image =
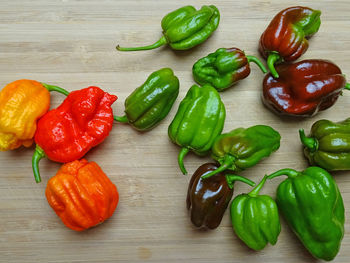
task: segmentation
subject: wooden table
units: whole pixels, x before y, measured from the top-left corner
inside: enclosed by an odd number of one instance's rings
[[[238,47],[245,50],[246,54],[258,55],[257,48],[260,35],[277,12],[289,6],[295,5],[295,1],[259,0],[233,1],[137,1],[97,0],[86,1],[70,0],[54,1],[40,0],[34,1],[0,0],[0,86],[21,78],[27,78],[61,86],[69,90],[81,89],[90,85],[97,85],[109,92],[118,95],[119,99],[113,106],[115,113],[122,114],[124,100],[130,92],[143,83],[150,73],[163,67],[171,67],[180,80],[180,94],[170,114],[158,127],[147,133],[139,133],[126,125],[116,124],[108,139],[89,153],[86,158],[99,164],[117,186],[120,194],[120,202],[112,218],[98,227],[81,233],[75,232],[65,227],[49,206],[44,195],[47,180],[56,173],[60,165],[44,159],[40,164],[43,180],[41,184],[35,184],[31,169],[31,157],[33,148],[0,153],[0,262],[204,262],[316,262],[283,221],[278,243],[274,246],[267,246],[262,252],[254,252],[248,248],[234,235],[227,212],[219,228],[212,231],[198,231],[192,227],[185,205],[186,192],[190,176],[182,176],[177,166],[177,155],[179,148],[170,142],[167,135],[167,128],[188,88],[193,84],[191,68],[196,60],[221,47]],[[288,167],[301,170],[307,167],[297,133],[298,128],[304,128],[308,131],[313,122],[323,118],[339,121],[349,117],[350,94],[346,92],[332,108],[309,119],[291,120],[278,117],[263,106],[260,99],[263,73],[253,64],[251,75],[233,88],[221,94],[226,106],[227,116],[224,131],[259,124],[267,124],[278,130],[282,136],[281,147],[275,154],[241,174],[259,182],[264,174]],[[161,37],[160,20],[167,13],[188,3],[198,7],[204,4],[215,4],[221,12],[221,20],[219,28],[205,44],[186,52],[175,52],[166,47],[151,51],[124,53],[115,51],[116,44],[127,45],[149,44]],[[350,74],[350,1],[324,1],[300,1],[299,4],[322,10],[322,25],[319,31],[311,40],[309,49],[303,58],[319,58],[330,59],[340,66],[345,74]],[[347,219],[350,215],[350,172],[339,172],[334,175],[343,196]],[[350,225],[347,220],[341,249],[334,262],[350,262]],[[184,162],[191,175],[201,163],[209,161],[209,157],[201,158],[190,153]],[[281,178],[267,183],[262,193],[274,195]],[[248,191],[250,187],[238,182],[235,190],[236,194]],[[61,95],[53,94],[52,108],[56,106],[65,98]]]

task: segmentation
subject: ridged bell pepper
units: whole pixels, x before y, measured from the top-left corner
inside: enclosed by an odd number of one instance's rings
[[[178,160],[179,166],[183,174],[188,174],[183,163],[183,159],[188,152],[192,151],[196,154],[202,156],[208,154],[215,139],[223,130],[226,114],[225,107],[218,92],[211,85],[204,85],[202,88],[194,84],[188,91],[185,97],[181,102],[175,116],[168,129],[168,133],[170,140],[182,148],[178,156]]]
[[[294,61],[300,57],[308,48],[308,39],[318,31],[321,23],[320,17],[321,11],[312,9],[308,7],[295,6],[283,10],[276,15],[270,23],[266,30],[262,34],[260,39],[259,50],[263,57],[267,58],[268,67],[274,78],[278,78],[279,73],[274,69],[274,63],[285,61]]]
[[[4,151],[16,149],[23,145],[23,146],[28,147],[32,145],[37,125],[37,120],[41,117],[48,111],[50,104],[50,91],[55,91],[67,95],[68,92],[58,87],[46,84],[33,80],[21,79],[8,84],[0,91],[0,151]]]
[[[179,81],[170,68],[163,68],[151,74],[143,85],[134,90],[125,100],[125,115],[120,117],[115,117],[115,120],[119,122],[128,123],[137,130],[142,131],[146,131],[155,127],[159,122],[165,118],[171,109],[179,93]]]
[[[151,45],[140,47],[132,47],[130,48],[117,46],[117,50],[124,51],[133,51],[154,49],[166,44],[169,44],[172,49],[177,50],[186,50],[198,45],[205,41],[218,27],[220,19],[220,14],[218,9],[213,5],[208,6],[204,5],[200,10],[196,10],[194,7],[189,5],[180,8],[168,14],[162,19],[161,24],[163,35],[157,42]]]
[[[240,176],[229,174],[225,175],[220,173],[206,180],[202,180],[202,176],[211,171],[216,170],[218,166],[212,163],[205,163],[196,170],[191,179],[189,184],[186,202],[187,204],[187,208],[190,212],[191,216],[191,221],[195,227],[204,227],[202,228],[214,229],[218,227],[222,220],[222,218],[231,199],[233,194],[233,186],[236,181],[240,181],[253,186],[255,183],[248,179]]]
[[[336,102],[343,89],[350,89],[350,83],[347,84],[345,77],[338,66],[331,62],[326,60],[321,60],[311,59],[302,61],[292,64],[281,64],[275,67],[280,77],[276,80],[271,74],[267,74],[263,81],[263,94],[262,99],[265,105],[279,115],[283,115],[307,117],[315,115],[320,111],[326,110]]]
[[[304,153],[310,164],[319,166],[329,171],[344,170],[350,170],[350,118],[340,122],[334,122],[327,120],[319,120],[312,125],[309,137],[306,136],[303,129],[299,129],[300,138],[303,145],[305,146]]]
[[[239,81],[247,77],[250,73],[250,67],[249,63],[253,62],[259,66],[263,73],[268,73],[265,67],[259,59],[253,56],[246,56],[244,52],[237,48],[221,48],[207,56],[200,59],[193,65],[192,71],[194,79],[196,82],[202,85],[209,84],[211,85],[219,91],[224,90],[232,86]]]
[[[247,194],[242,194],[235,197],[230,206],[231,220],[234,231],[241,240],[250,248],[256,250],[262,250],[268,243],[275,245],[281,230],[281,228],[277,206],[274,200],[269,195],[259,195],[259,192],[266,182],[267,176],[265,176],[261,182],[250,192]]]
[[[321,259],[329,261],[335,258],[340,248],[344,233],[344,223],[345,219],[343,199],[336,183],[332,176],[328,172],[321,168],[317,167],[308,167],[305,171],[299,172],[292,169],[282,169],[268,176],[268,179],[283,175],[287,175],[289,177],[278,186],[276,201],[280,211],[286,220],[288,224],[303,244],[315,258]]]
[[[96,162],[89,162],[84,159],[71,162],[63,165],[57,173],[48,182],[45,193],[47,200],[49,204],[62,221],[67,227],[76,231],[82,231],[97,225],[101,223],[112,216],[117,206],[119,199],[119,195],[116,186],[110,180]]]
[[[263,125],[257,125],[247,128],[238,128],[231,131],[231,132],[222,134],[216,138],[212,147],[212,158],[220,163],[221,166],[216,170],[207,174],[202,178],[208,178],[218,173],[226,170],[230,170],[234,172],[238,172],[253,166],[257,164],[262,159],[269,156],[272,153],[279,149],[281,136],[278,132],[269,126]]]
[[[113,125],[113,112],[111,106],[118,96],[111,95],[97,87],[92,86],[84,89],[71,92],[59,107],[48,112],[38,121],[37,130],[34,138],[37,145],[32,161],[34,176],[37,183],[41,181],[39,170],[39,162],[42,158],[47,157],[51,160],[57,162],[65,163],[80,159],[93,147],[103,142],[111,130]]]

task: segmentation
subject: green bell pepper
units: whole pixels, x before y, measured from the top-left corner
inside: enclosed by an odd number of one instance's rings
[[[235,172],[238,172],[255,165],[262,159],[268,156],[275,151],[279,149],[281,136],[278,132],[269,126],[263,125],[258,125],[247,128],[237,128],[228,133],[222,134],[217,137],[212,147],[212,158],[220,163],[221,166],[216,170],[209,173],[202,177],[205,179],[217,173],[227,170],[231,170]]]
[[[265,176],[262,180],[250,193],[238,195],[232,202],[230,207],[231,219],[233,228],[238,237],[249,247],[255,250],[262,250],[269,242],[273,245],[276,244],[281,228],[277,206],[274,200],[269,195],[259,195],[259,192],[266,182],[267,176]]]
[[[116,121],[130,124],[134,129],[141,131],[146,131],[155,127],[159,122],[165,118],[171,109],[179,93],[179,81],[170,68],[164,68],[152,73],[148,78],[145,83],[133,91],[125,100],[125,115],[120,117],[116,116],[114,117]]]
[[[226,114],[225,107],[218,92],[211,85],[204,85],[202,88],[194,84],[188,91],[185,97],[181,102],[174,118],[168,129],[168,135],[172,142],[182,147],[178,157],[179,166],[183,174],[187,174],[183,161],[184,157],[190,150],[197,154],[202,156],[208,154],[215,139],[223,130]]]
[[[319,166],[329,171],[344,170],[350,170],[350,118],[340,122],[334,122],[327,120],[319,120],[312,125],[311,131],[309,137],[306,136],[303,129],[299,129],[300,138],[302,143],[305,147],[304,150],[304,154],[308,159],[310,164]]]
[[[281,212],[289,225],[303,244],[315,258],[321,259],[329,261],[335,258],[339,250],[344,233],[344,224],[345,218],[343,200],[337,185],[334,179],[328,172],[321,168],[317,167],[309,167],[304,171],[300,172],[290,169],[282,169],[268,176],[268,179],[283,175],[287,175],[289,177],[278,186],[276,202]]]
[[[205,41],[217,28],[220,20],[220,14],[218,9],[213,5],[208,6],[204,5],[200,10],[196,10],[193,6],[184,6],[166,15],[161,22],[161,26],[163,30],[163,36],[155,43],[151,45],[140,47],[134,47],[130,48],[117,46],[117,49],[121,51],[129,51],[148,50],[157,48],[168,43],[173,50],[186,50],[198,45]]]

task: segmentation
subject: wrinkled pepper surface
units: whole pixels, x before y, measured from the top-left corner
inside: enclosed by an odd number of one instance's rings
[[[101,143],[109,134],[113,125],[113,112],[111,106],[118,96],[111,95],[97,87],[93,86],[84,89],[71,92],[59,107],[50,111],[43,116],[38,122],[37,130],[34,138],[37,145],[32,161],[34,176],[37,182],[41,181],[38,165],[42,158],[47,157],[51,160],[57,162],[65,163],[80,159],[93,147]]]
[[[269,126],[263,125],[258,125],[247,128],[238,128],[231,131],[231,132],[222,134],[216,138],[211,150],[213,159],[219,162],[221,166],[216,170],[207,174],[202,178],[207,178],[225,170],[230,170],[234,172],[238,172],[255,165],[262,159],[268,156],[279,148],[281,136],[278,132]]]
[[[271,74],[267,74],[263,81],[263,93],[262,100],[267,107],[278,114],[283,115],[307,117],[315,115],[320,111],[326,110],[336,102],[343,89],[350,89],[350,84],[346,80],[339,67],[330,61],[313,59],[311,60],[305,60],[292,64],[281,64],[275,67],[280,77],[276,80]]]
[[[151,45],[140,47],[134,47],[130,48],[117,46],[117,49],[121,51],[133,51],[154,49],[166,44],[170,45],[171,48],[175,50],[186,50],[198,45],[205,41],[218,27],[220,19],[220,14],[218,9],[214,5],[206,6],[207,5],[202,6],[200,10],[196,10],[194,7],[189,5],[180,8],[168,14],[162,19],[161,24],[163,35],[158,41]]]
[[[310,164],[319,166],[329,171],[344,170],[350,170],[350,118],[340,122],[334,122],[327,120],[319,120],[312,125],[309,137],[306,136],[303,129],[299,129],[300,138],[303,145],[305,146],[304,153]]]
[[[274,69],[274,63],[285,61],[293,61],[299,58],[308,48],[308,39],[318,31],[321,23],[320,17],[321,11],[312,9],[307,7],[295,6],[283,10],[276,15],[270,23],[266,30],[262,34],[260,39],[259,50],[263,57],[267,58],[267,63],[273,77],[278,78],[279,73]]]
[[[119,200],[119,195],[116,186],[110,180],[96,162],[89,162],[84,159],[71,162],[63,165],[57,173],[48,182],[45,193],[47,199],[49,204],[67,227],[76,231],[81,231],[97,225],[101,223],[113,215]]]
[[[259,195],[259,192],[266,182],[267,176],[265,176],[261,182],[248,194],[242,194],[235,197],[230,206],[231,219],[233,228],[238,237],[250,248],[256,250],[262,250],[268,243],[275,245],[281,230],[281,228],[277,206],[274,200],[269,195]]]
[[[134,90],[125,100],[125,116],[119,117],[115,117],[115,120],[121,122],[128,123],[137,130],[142,131],[146,131],[155,127],[159,122],[165,118],[171,109],[179,93],[179,81],[170,68],[163,68],[151,74],[143,85]]]
[[[204,155],[208,154],[215,139],[223,130],[226,114],[225,107],[216,89],[209,85],[204,85],[202,88],[194,84],[188,91],[185,97],[181,102],[175,116],[168,129],[168,133],[170,140],[182,148],[178,156],[178,160],[179,166],[183,174],[187,174],[183,161],[186,154],[191,151],[198,155]]]
[[[8,84],[0,91],[0,151],[12,150],[23,146],[28,147],[32,145],[37,125],[37,120],[48,111],[50,104],[50,91],[56,91],[66,95],[69,93],[63,89],[36,81],[35,80],[21,79]]]
[[[244,52],[237,48],[221,48],[207,56],[200,59],[194,64],[192,69],[194,80],[201,85],[210,84],[219,91],[225,90],[233,85],[239,81],[247,77],[250,73],[250,67],[249,63],[252,62],[256,63],[263,72],[263,73],[267,73],[266,69],[259,59],[253,56],[246,56]]]
[[[229,174],[225,175],[222,173],[217,174],[206,180],[200,178],[205,174],[218,168],[217,164],[209,163],[205,163],[196,170],[191,179],[189,184],[186,203],[187,203],[187,209],[190,210],[191,218],[191,222],[197,227],[201,227],[210,229],[214,229],[218,227],[220,223],[233,194],[233,186],[235,181],[241,181],[250,185],[253,186],[254,182],[246,178],[240,176]]]
[[[303,244],[315,258],[321,259],[329,261],[335,258],[339,250],[344,233],[344,224],[345,218],[343,200],[341,194],[335,181],[329,173],[320,167],[308,167],[305,171],[299,172],[292,169],[282,169],[268,176],[268,179],[283,175],[287,175],[289,177],[278,186],[276,201],[279,209],[289,225]]]

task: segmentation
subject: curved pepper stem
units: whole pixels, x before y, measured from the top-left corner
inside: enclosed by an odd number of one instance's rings
[[[202,176],[202,179],[206,179],[214,175],[224,171],[228,169],[231,165],[232,166],[236,158],[230,155],[225,155],[224,160],[224,161],[220,167],[213,171],[209,173]]]
[[[44,150],[40,147],[41,146],[36,145],[36,148],[32,158],[32,166],[33,172],[35,179],[36,183],[40,183],[41,181],[41,179],[39,169],[39,163],[42,158],[46,157]]]
[[[305,147],[309,148],[310,152],[315,152],[318,148],[318,143],[317,139],[311,137],[307,137],[303,129],[299,129],[299,131],[300,139],[302,143]]]
[[[264,185],[268,177],[269,176],[265,175],[258,185],[249,193],[247,194],[252,197],[256,197],[257,196]]]
[[[350,83],[346,83],[344,87],[344,89],[350,90]]]
[[[187,148],[182,148],[178,156],[178,163],[181,170],[184,175],[188,174],[187,173],[187,169],[186,171],[183,161],[184,158],[189,151],[189,149]]]
[[[118,44],[116,47],[117,50],[122,51],[132,51],[149,50],[154,49],[164,45],[167,44],[167,41],[164,35],[163,37],[158,40],[158,41],[153,44],[147,46],[137,47],[120,47]]]
[[[66,90],[57,86],[51,85],[44,83],[40,83],[50,92],[55,91],[59,93],[63,94],[67,96],[69,95],[69,92]]]
[[[285,168],[287,169],[282,169],[275,172],[267,176],[267,179],[272,179],[279,176],[284,175],[289,176],[287,177],[293,178],[299,175],[299,174],[301,174],[293,169]]]
[[[268,72],[266,68],[260,60],[256,57],[255,56],[247,55],[246,57],[249,63],[253,62],[254,63],[261,69],[264,74],[266,74]]]
[[[226,180],[228,185],[230,189],[234,189],[233,188],[235,181],[240,181],[245,183],[251,186],[255,186],[255,182],[252,181],[247,178],[241,176],[230,174],[226,174],[228,175],[225,175]],[[203,176],[202,177],[203,179]]]
[[[280,62],[282,60],[281,56],[277,53],[275,52],[271,52],[268,57],[267,62],[268,67],[271,73],[274,78],[279,78],[279,75],[276,70],[274,66],[274,65],[276,62]]]
[[[114,120],[118,122],[124,123],[128,123],[129,121],[126,115],[122,116],[114,116]]]

